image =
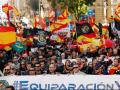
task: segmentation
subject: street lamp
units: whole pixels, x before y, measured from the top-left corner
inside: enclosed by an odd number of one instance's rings
[[[39,0],[39,16],[43,18],[44,16],[43,7],[42,0]]]
[[[104,0],[104,18],[102,22],[103,25],[108,25],[107,14],[107,9],[108,3],[107,5],[107,0]]]

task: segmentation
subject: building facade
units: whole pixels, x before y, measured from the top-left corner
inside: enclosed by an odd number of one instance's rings
[[[112,16],[114,16],[114,13],[116,6],[120,1],[120,0],[96,0],[95,9],[95,20],[97,23],[102,22],[102,20],[110,18]]]
[[[21,13],[21,15],[25,16],[31,14],[35,13],[36,11],[39,15],[39,9],[40,7],[36,7],[39,8],[36,10],[33,9],[33,6],[39,6],[42,2],[43,9],[44,11],[44,15],[47,16],[48,14],[49,8],[50,10],[50,4],[46,1],[48,0],[38,0],[39,3],[34,3],[34,1],[32,1],[32,4],[30,0],[14,0],[14,4],[18,9]],[[39,5],[36,5],[37,4]]]

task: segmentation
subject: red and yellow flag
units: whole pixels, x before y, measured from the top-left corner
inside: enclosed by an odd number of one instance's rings
[[[13,7],[13,11],[16,16],[20,16],[20,13],[18,9],[14,6]]]
[[[57,19],[61,20],[69,18],[68,17],[68,8],[67,6],[65,10],[59,17],[58,15]]]
[[[12,27],[1,26],[0,29],[0,49],[4,49],[3,48],[12,44],[15,42],[16,42],[16,33],[14,28]]]
[[[52,23],[50,26],[50,30],[53,34],[55,31],[62,30],[60,29],[65,28],[69,25],[66,23],[67,24],[56,23]]]
[[[6,5],[5,3],[2,7],[2,11],[5,12],[6,16],[7,14],[8,21],[9,19],[9,9],[8,2]]]

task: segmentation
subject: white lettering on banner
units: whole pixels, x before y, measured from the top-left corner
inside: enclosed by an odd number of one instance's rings
[[[3,85],[4,86],[4,83],[7,83],[7,84],[12,85],[15,87],[15,90],[120,90],[120,81],[119,76],[115,75],[111,76],[113,75],[107,76],[92,75],[86,76],[88,75],[82,76],[84,75],[43,75],[39,76],[12,76],[0,77],[0,84],[2,83]],[[1,82],[5,82],[3,83]]]

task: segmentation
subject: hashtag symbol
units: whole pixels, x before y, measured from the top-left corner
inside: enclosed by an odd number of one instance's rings
[[[14,81],[13,85],[15,89],[15,90],[19,90],[18,87],[19,89],[19,85],[18,81]]]

